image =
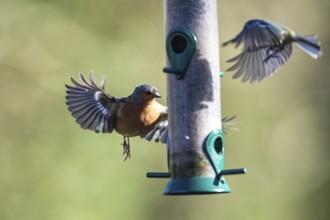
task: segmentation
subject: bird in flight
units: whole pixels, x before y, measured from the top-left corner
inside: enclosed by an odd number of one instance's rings
[[[229,44],[233,44],[237,47],[243,44],[243,48],[241,53],[227,61],[235,63],[227,71],[236,71],[232,78],[243,77],[242,82],[250,81],[252,83],[263,80],[265,78],[278,71],[280,67],[284,65],[292,54],[292,43],[296,43],[296,45],[311,57],[315,59],[319,58],[322,54],[320,46],[320,42],[317,41],[317,35],[301,36],[292,30],[282,25],[269,21],[258,19],[253,19],[246,22],[241,32],[234,38],[222,44],[223,46],[227,46]]]
[[[79,73],[78,76],[81,82],[80,83],[70,77],[73,86],[69,85],[65,85],[67,89],[66,92],[66,102],[68,109],[81,127],[81,128],[95,131],[97,133],[111,133],[115,131],[123,136],[123,153],[125,156],[125,160],[131,156],[130,151],[130,142],[129,138],[139,136],[149,141],[154,140],[157,142],[166,143],[168,136],[168,108],[157,102],[156,99],[161,97],[156,88],[150,85],[142,85],[135,88],[132,94],[124,98],[119,98],[111,95],[105,92],[105,78],[101,79],[100,86],[96,85],[93,74],[89,73],[89,83],[84,77],[82,73]],[[224,132],[231,130],[235,130],[230,127],[236,123],[231,122],[235,117],[226,117],[222,119]]]
[[[156,142],[166,143],[167,135],[167,108],[154,100],[161,97],[156,88],[149,85],[143,85],[136,87],[132,94],[128,97],[122,98],[115,97],[105,92],[105,77],[101,81],[100,86],[96,85],[93,74],[89,73],[89,83],[84,77],[82,73],[78,73],[81,83],[79,83],[70,77],[73,86],[65,85],[67,89],[66,102],[68,109],[81,127],[81,128],[95,131],[97,133],[111,133],[115,130],[119,134],[123,135],[124,140],[123,145],[125,160],[130,157],[130,144],[129,137],[139,136],[148,140],[155,139]]]

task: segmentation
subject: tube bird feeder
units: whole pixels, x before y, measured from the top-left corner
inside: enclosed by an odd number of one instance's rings
[[[164,71],[167,75],[167,90],[169,119],[169,138],[167,142],[169,169],[169,173],[147,173],[148,177],[170,178],[164,193],[166,195],[193,194],[226,193],[231,191],[223,175],[245,173],[245,169],[224,170],[224,140],[222,128],[221,113],[219,49],[217,5],[217,0],[166,0],[165,4],[167,65]]]

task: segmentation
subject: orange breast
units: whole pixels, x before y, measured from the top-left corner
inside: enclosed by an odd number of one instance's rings
[[[157,104],[150,103],[146,105],[139,105],[132,103],[127,103],[121,110],[118,114],[116,120],[116,124],[115,129],[118,133],[128,137],[139,136],[148,133],[157,123],[161,114],[158,107],[159,104],[155,102]]]

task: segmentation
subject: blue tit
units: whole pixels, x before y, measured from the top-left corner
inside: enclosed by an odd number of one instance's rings
[[[296,43],[297,46],[310,56],[315,59],[319,58],[322,54],[320,46],[320,42],[317,41],[317,35],[301,36],[292,30],[282,25],[269,21],[257,19],[253,19],[246,22],[243,29],[235,38],[223,43],[223,47],[231,43],[235,44],[235,48],[243,43],[243,48],[241,53],[226,62],[234,62],[234,65],[230,67],[227,71],[236,71],[232,78],[243,77],[242,82],[250,81],[252,83],[263,80],[265,78],[278,71],[280,67],[284,65],[292,54],[292,43]]]

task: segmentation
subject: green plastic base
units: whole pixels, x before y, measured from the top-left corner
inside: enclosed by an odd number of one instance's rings
[[[204,194],[223,193],[227,193],[232,192],[230,188],[223,177],[219,180],[215,179],[216,178],[200,177],[196,177],[192,178],[170,178],[170,179],[164,192],[164,195],[183,195]]]

